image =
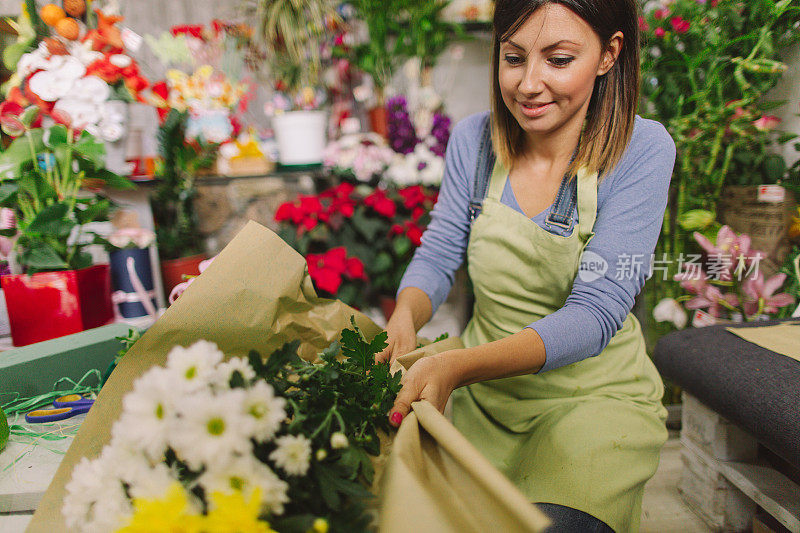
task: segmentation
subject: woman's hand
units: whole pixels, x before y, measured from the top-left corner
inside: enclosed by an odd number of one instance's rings
[[[443,352],[432,356],[423,358],[414,363],[409,370],[405,372],[401,381],[402,387],[389,414],[390,421],[395,427],[399,426],[403,419],[408,413],[413,402],[420,400],[427,400],[442,413],[455,385],[455,377],[444,356],[451,352]]]
[[[382,362],[387,361],[391,365],[397,357],[413,351],[416,347],[417,340],[416,331],[411,311],[406,308],[397,308],[391,317],[385,329],[388,335],[387,340],[388,345],[383,351],[376,355],[376,362]]]

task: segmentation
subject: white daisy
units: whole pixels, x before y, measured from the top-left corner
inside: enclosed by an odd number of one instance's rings
[[[199,470],[203,467],[224,467],[235,454],[250,454],[252,450],[251,436],[253,428],[253,419],[242,414],[242,406],[246,395],[243,389],[234,389],[212,396],[206,393],[200,393],[187,397],[180,408],[180,416],[170,436],[169,443],[180,458],[194,470]]]
[[[118,530],[132,513],[132,508],[126,496],[121,482],[113,476],[109,475],[110,464],[102,457],[91,461],[85,458],[74,468],[71,480],[67,484],[62,513],[69,528],[85,532],[104,532]]]
[[[248,383],[257,376],[246,358],[236,357],[228,360],[217,366],[213,381],[217,386],[228,389],[230,380],[236,370],[240,373],[246,383]]]
[[[223,355],[215,344],[201,339],[188,347],[175,346],[168,355],[167,367],[178,379],[178,383],[184,391],[192,392],[204,388],[214,376],[215,366],[221,362]]]
[[[173,374],[163,368],[153,368],[136,381],[133,391],[123,398],[123,413],[112,429],[112,438],[142,452],[153,461],[160,461],[167,447],[168,435],[174,430],[177,414],[176,408],[182,397],[181,391],[175,388]]]
[[[272,460],[289,475],[305,475],[310,465],[311,443],[307,438],[302,435],[285,435],[275,439],[278,446],[268,457]]]
[[[278,430],[282,422],[286,417],[285,407],[286,401],[283,397],[275,397],[273,387],[263,381],[258,381],[251,388],[247,389],[243,405],[243,413],[254,421],[252,435],[257,441],[262,442],[270,440]]]
[[[283,510],[283,505],[289,501],[287,494],[288,484],[282,480],[266,465],[257,460],[251,455],[236,457],[226,468],[213,468],[206,471],[198,480],[199,484],[204,488],[207,494],[215,492],[231,493],[235,491],[241,491],[247,499],[255,488],[259,488],[261,492],[261,502],[266,511],[272,514],[281,514]]]

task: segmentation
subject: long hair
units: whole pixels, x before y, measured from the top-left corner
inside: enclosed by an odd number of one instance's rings
[[[499,61],[500,45],[514,34],[537,9],[548,4],[560,4],[570,9],[589,24],[599,37],[603,51],[616,31],[623,33],[623,43],[618,57],[611,69],[605,74],[596,78],[576,155],[568,170],[572,176],[583,166],[590,172],[599,172],[601,179],[604,171],[612,169],[620,160],[631,138],[638,102],[640,74],[638,10],[635,0],[497,0],[493,22],[492,92],[493,143],[498,159],[509,168],[522,149],[524,132],[503,101],[499,84]]]

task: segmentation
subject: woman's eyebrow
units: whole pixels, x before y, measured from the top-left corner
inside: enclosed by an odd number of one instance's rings
[[[580,43],[566,39],[562,39],[541,49],[544,51],[548,51],[556,48],[564,44],[571,44],[575,46],[580,47]],[[503,42],[508,44],[523,51],[526,49],[522,46],[509,39]]]

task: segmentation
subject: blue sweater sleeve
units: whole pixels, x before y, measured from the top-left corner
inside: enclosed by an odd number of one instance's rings
[[[594,236],[585,249],[583,262],[599,256],[607,263],[607,271],[601,276],[577,276],[571,292],[562,308],[528,326],[540,334],[546,349],[546,362],[540,373],[600,354],[619,329],[633,306],[636,295],[641,291],[649,270],[651,257],[659,235],[667,202],[669,185],[675,159],[675,145],[665,128],[658,122],[637,118],[631,142],[618,165],[603,178],[598,189],[598,210],[594,230]]]
[[[421,245],[416,251],[401,281],[398,292],[409,286],[417,287],[424,291],[430,299],[434,313],[446,298],[452,286],[455,272],[463,262],[470,230],[468,208],[473,188],[473,175],[477,160],[480,129],[486,113],[480,113],[468,117],[457,123],[452,132],[445,152],[445,170],[437,202],[431,213],[431,221],[423,235]]]

